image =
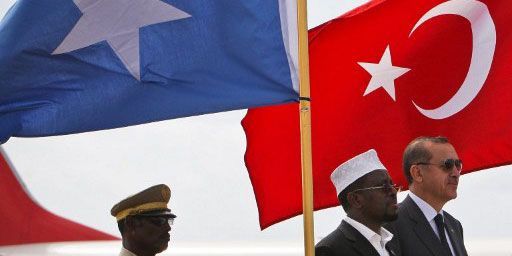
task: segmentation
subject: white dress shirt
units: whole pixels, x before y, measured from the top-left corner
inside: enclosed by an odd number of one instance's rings
[[[362,234],[370,243],[377,251],[381,256],[389,256],[389,254],[385,247],[386,244],[393,238],[393,234],[389,232],[389,231],[382,227],[381,226],[379,234],[375,233],[375,232],[359,222],[356,221],[347,216],[344,220]]]
[[[439,232],[436,224],[434,218],[439,214],[443,215],[443,219],[444,217],[444,213],[442,209],[438,212],[437,213],[435,209],[422,199],[413,193],[409,191],[409,195],[411,198],[416,204],[420,209],[426,218],[431,227],[435,233],[438,237],[439,239]],[[444,234],[445,235],[452,254],[453,255],[455,255],[451,240],[446,230],[445,229]]]
[[[123,247],[122,247],[121,251],[119,255],[120,256],[137,256],[137,255],[131,252]]]

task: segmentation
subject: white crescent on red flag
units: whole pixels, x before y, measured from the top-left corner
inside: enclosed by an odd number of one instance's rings
[[[501,0],[453,0],[449,1],[433,0],[418,1],[396,0],[374,1],[310,31],[310,59],[314,193],[315,210],[338,205],[337,194],[328,176],[337,166],[350,158],[374,147],[396,183],[406,185],[401,166],[402,150],[413,139],[419,136],[448,136],[464,163],[464,173],[512,163],[512,70],[509,64],[512,60],[512,27],[512,2]],[[250,110],[243,122],[247,137],[246,163],[256,196],[262,228],[302,213],[299,128],[299,116],[297,103],[284,106],[270,107]]]

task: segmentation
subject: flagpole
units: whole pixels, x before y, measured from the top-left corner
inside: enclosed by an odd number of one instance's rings
[[[312,169],[311,136],[311,118],[310,95],[309,72],[308,34],[307,19],[307,0],[298,0],[297,4],[299,45],[299,74],[300,96],[300,120],[302,173],[302,188],[304,232],[304,240],[305,256],[314,256],[314,231],[313,208],[313,192]]]

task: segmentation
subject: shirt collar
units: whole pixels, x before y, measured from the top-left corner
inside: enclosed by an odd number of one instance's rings
[[[430,222],[435,218],[437,214],[442,214],[443,216],[443,211],[442,209],[438,212],[430,205],[422,199],[410,191],[409,194],[409,195],[411,198],[416,204],[420,209],[426,218],[428,222]]]
[[[390,241],[393,237],[393,234],[381,226],[379,234],[375,233],[375,232],[363,224],[347,216],[344,220],[357,230],[369,241],[376,240],[380,241],[383,247],[384,247],[386,243]]]

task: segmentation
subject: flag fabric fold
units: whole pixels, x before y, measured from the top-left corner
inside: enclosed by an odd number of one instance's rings
[[[263,1],[256,0],[238,1],[223,0],[211,1],[161,0],[110,0],[39,1],[21,0],[16,2],[0,24],[0,143],[12,136],[28,137],[75,133],[112,128],[201,114],[297,101],[298,95],[296,64],[296,17],[291,10],[297,9],[294,2],[281,0]]]
[[[0,201],[0,223],[2,226],[0,233],[0,246],[24,244],[53,242],[76,241],[95,241],[118,240],[116,237],[75,222],[56,215],[40,206],[29,193],[27,189],[12,166],[7,156],[2,147],[0,147],[0,192],[4,195]]]
[[[315,210],[338,205],[337,195],[329,177],[336,167],[350,158],[371,148],[375,148],[396,183],[407,185],[400,166],[403,149],[413,139],[420,136],[448,136],[464,163],[464,173],[512,163],[512,79],[510,66],[512,41],[511,34],[512,2],[484,0],[428,0],[424,1],[380,0],[368,4],[313,29],[309,33],[312,127],[312,143]],[[242,123],[247,136],[246,163],[257,200],[261,227],[265,228],[277,222],[302,213],[301,190],[299,115],[297,103],[280,106],[251,109]]]

